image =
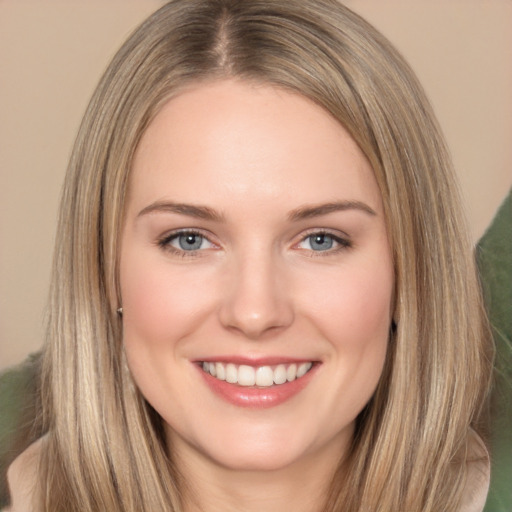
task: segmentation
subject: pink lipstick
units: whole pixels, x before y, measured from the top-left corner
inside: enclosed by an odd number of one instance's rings
[[[294,360],[279,358],[252,359],[242,358],[222,358],[220,359],[210,359],[196,362],[196,366],[205,383],[213,393],[230,403],[239,407],[262,408],[274,407],[283,403],[295,396],[308,384],[316,372],[319,364],[312,361],[300,360]]]

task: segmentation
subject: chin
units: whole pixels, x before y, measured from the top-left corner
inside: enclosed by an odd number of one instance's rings
[[[227,453],[213,453],[210,455],[213,461],[226,469],[233,471],[264,472],[279,471],[301,461],[305,454],[279,449],[270,450],[262,449],[250,449],[250,447],[244,447],[244,449]]]
[[[213,461],[224,468],[236,471],[250,471],[254,472],[261,471],[278,471],[296,464],[300,465],[306,463],[326,445],[314,436],[306,436],[310,432],[299,431],[295,428],[272,425],[261,426],[252,428],[242,422],[236,432],[227,430],[223,435],[207,439],[203,445],[196,445],[196,449],[205,454]]]

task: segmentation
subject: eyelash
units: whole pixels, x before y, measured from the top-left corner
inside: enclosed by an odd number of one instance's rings
[[[210,243],[215,245],[208,236],[199,230],[189,229],[183,229],[169,233],[157,240],[157,244],[162,250],[170,252],[174,255],[184,258],[197,257],[203,250],[200,249],[187,251],[178,249],[172,246],[171,242],[175,240],[180,236],[185,235],[193,235],[201,237]],[[352,248],[353,245],[349,237],[344,238],[327,230],[312,230],[303,235],[298,243],[294,244],[295,247],[305,242],[308,238],[324,236],[331,238],[338,247],[328,249],[324,251],[315,251],[310,249],[309,257],[323,257],[335,254]]]
[[[175,255],[183,258],[198,257],[201,250],[193,250],[189,251],[177,249],[171,245],[171,242],[183,235],[193,235],[201,237],[213,244],[208,236],[199,230],[189,229],[184,229],[169,233],[157,240],[157,244],[162,250],[167,251]]]
[[[326,257],[332,255],[337,254],[341,252],[352,248],[353,244],[348,236],[343,237],[328,230],[319,229],[312,229],[302,236],[301,240],[294,246],[296,246],[304,242],[309,238],[322,236],[326,236],[332,239],[338,246],[324,251],[319,251],[309,250],[309,257]]]

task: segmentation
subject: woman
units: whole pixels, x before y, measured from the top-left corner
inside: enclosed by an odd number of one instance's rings
[[[482,510],[488,476],[486,452],[478,435],[490,371],[490,350],[477,279],[447,151],[426,98],[408,66],[384,38],[355,14],[332,0],[292,1],[174,0],[155,13],[125,42],[102,79],[83,120],[68,171],[60,214],[47,343],[43,360],[43,438],[14,464],[10,477],[15,511],[30,502],[35,510],[175,510],[442,511]]]

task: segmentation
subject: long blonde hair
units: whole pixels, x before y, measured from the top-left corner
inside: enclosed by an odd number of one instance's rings
[[[67,173],[60,212],[43,368],[44,425],[48,433],[40,468],[44,511],[129,511],[182,510],[181,491],[185,485],[166,449],[160,418],[134,386],[123,359],[121,322],[115,310],[119,306],[118,247],[132,158],[142,134],[162,105],[189,83],[230,77],[274,85],[298,92],[322,106],[347,129],[372,164],[383,197],[394,258],[396,282],[395,316],[384,373],[373,398],[358,418],[355,438],[344,466],[344,480],[334,475],[325,511],[457,511],[466,474],[470,428],[477,429],[489,379],[491,355],[474,264],[448,152],[428,102],[412,71],[388,41],[365,21],[334,0],[172,0],[143,23],[117,53],[97,87],[80,128]]]

